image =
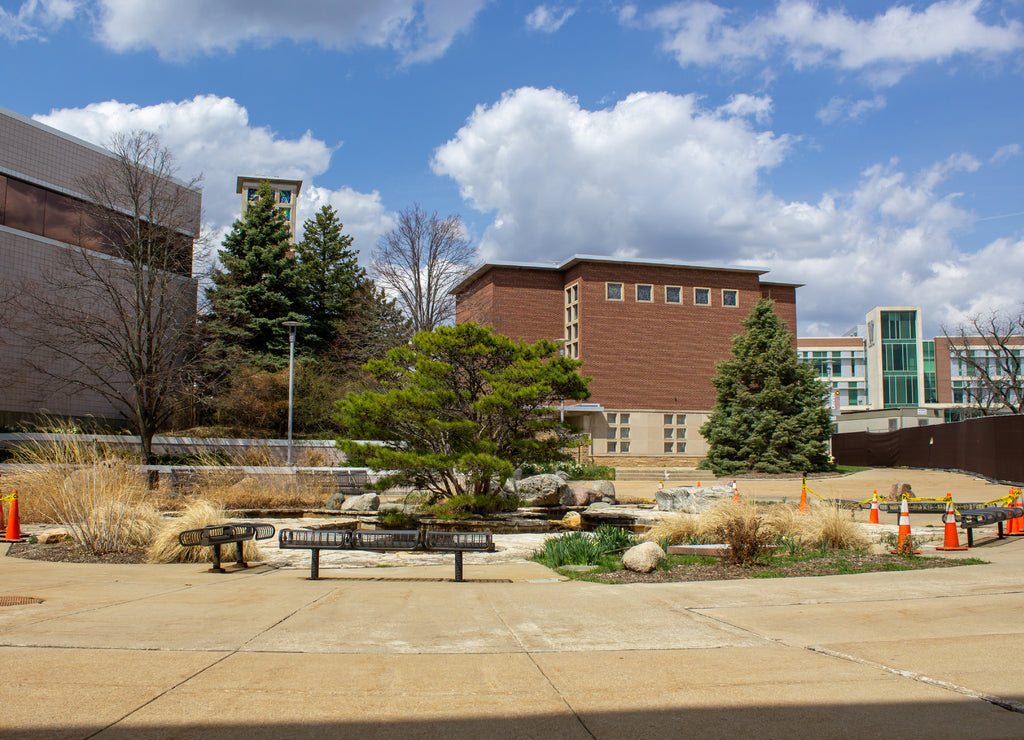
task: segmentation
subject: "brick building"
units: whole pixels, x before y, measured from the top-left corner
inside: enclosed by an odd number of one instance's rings
[[[563,341],[567,355],[583,361],[582,373],[593,378],[589,402],[565,407],[565,416],[592,437],[594,458],[621,465],[639,457],[646,463],[676,465],[704,457],[707,445],[698,430],[715,403],[715,363],[731,355],[731,338],[743,331],[742,322],[760,297],[773,298],[779,316],[796,331],[796,285],[762,281],[765,270],[707,267],[668,262],[576,256],[560,264],[520,264],[493,262],[481,266],[454,289],[457,307],[456,322],[478,322],[512,338],[530,342],[546,339]]]
[[[40,354],[39,347],[25,338],[48,327],[32,325],[16,333],[11,325],[30,321],[33,312],[24,310],[33,293],[25,289],[33,283],[65,283],[75,276],[71,263],[81,249],[98,258],[89,264],[116,270],[119,262],[102,236],[103,225],[82,189],[84,179],[104,169],[112,162],[110,152],[0,107],[0,423],[9,424],[38,414],[96,418],[118,422],[123,414],[101,395],[70,386],[59,387],[44,374],[33,369],[32,364],[60,367],[61,358]],[[168,274],[181,297],[182,321],[194,320],[198,284],[192,275],[192,244],[200,229],[201,193],[173,181],[171,186],[180,188],[187,211],[185,231],[180,232],[180,273]],[[66,296],[68,302],[93,300],[88,289],[80,295]]]

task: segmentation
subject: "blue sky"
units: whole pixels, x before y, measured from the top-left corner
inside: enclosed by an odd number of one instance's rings
[[[799,283],[800,334],[821,335],[851,328],[874,305],[922,305],[931,334],[969,314],[1020,310],[1024,287],[1024,207],[1021,144],[1024,2],[806,2],[521,2],[494,0],[359,0],[294,3],[232,0],[0,0],[0,64],[6,72],[0,105],[101,145],[120,129],[155,129],[175,154],[183,177],[203,174],[205,226],[216,243],[238,213],[237,174],[301,177],[300,221],[328,202],[335,206],[365,260],[398,211],[417,203],[442,215],[459,212],[484,259],[546,261],[581,253],[766,268],[770,279]]]

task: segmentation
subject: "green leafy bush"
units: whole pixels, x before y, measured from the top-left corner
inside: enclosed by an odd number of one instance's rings
[[[567,565],[600,565],[604,559],[611,557],[635,543],[635,537],[626,530],[608,525],[603,525],[592,532],[577,531],[547,539],[544,548],[534,556],[535,560],[549,567],[555,568]]]
[[[609,466],[585,464],[574,461],[561,461],[563,462],[541,464],[531,463],[526,463],[521,466],[521,470],[524,477],[545,473],[553,473],[557,471],[562,471],[568,474],[571,480],[615,480],[615,469]]]
[[[467,518],[474,515],[489,515],[506,511],[515,511],[521,503],[520,499],[515,495],[483,494],[474,495],[464,494],[441,500],[426,508],[427,513],[442,519],[456,519]]]
[[[417,529],[419,523],[417,517],[407,512],[400,510],[385,510],[379,512],[377,517],[379,526],[384,529]]]

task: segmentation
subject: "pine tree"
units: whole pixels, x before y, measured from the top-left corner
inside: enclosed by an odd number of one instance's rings
[[[288,224],[282,212],[274,207],[273,192],[268,182],[262,182],[256,200],[250,202],[244,219],[235,222],[218,255],[223,268],[212,275],[213,286],[205,292],[211,311],[205,323],[212,339],[208,354],[224,365],[236,362],[238,351],[248,356],[246,360],[259,367],[276,369],[288,360],[288,331],[281,323],[287,320],[304,321],[302,269],[297,262],[286,254],[290,249]]]
[[[352,248],[353,238],[342,233],[342,225],[334,208],[326,204],[315,215],[304,222],[304,237],[297,247],[298,256],[306,291],[305,305],[309,328],[303,329],[304,343],[319,355],[332,343],[340,328],[352,313],[355,293],[366,280],[365,272],[358,264],[358,251]]]
[[[721,476],[749,470],[772,473],[787,472],[809,472],[828,468],[829,411],[825,401],[827,389],[815,376],[812,367],[798,363],[793,346],[793,336],[775,313],[773,301],[761,298],[743,323],[746,332],[732,339],[732,357],[718,364],[718,376],[712,380],[718,394],[711,416],[699,431],[709,443],[709,452],[700,465]]]

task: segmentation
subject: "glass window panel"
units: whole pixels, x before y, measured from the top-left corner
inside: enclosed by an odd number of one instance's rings
[[[45,191],[35,186],[15,180],[8,179],[5,214],[5,226],[41,236],[44,231]]]
[[[621,442],[620,445],[620,452],[624,453],[628,453],[630,450],[630,443],[628,442]]]
[[[78,245],[80,241],[81,223],[81,211],[77,202],[67,196],[47,191],[43,235],[49,238],[69,244]]]
[[[617,427],[608,427],[607,429],[606,438],[611,439],[616,439]]]
[[[636,289],[636,300],[639,302],[651,302],[653,299],[653,287],[650,285],[637,284]]]
[[[676,445],[676,451],[679,453],[685,453],[686,449],[686,442],[678,442]]]
[[[621,439],[628,439],[630,436],[630,428],[626,427],[622,427],[619,431],[619,435]]]
[[[672,453],[674,450],[674,444],[671,442],[665,442],[664,445],[664,452],[667,453]]]
[[[686,437],[686,429],[684,428],[677,428],[676,432],[676,436],[679,440]]]
[[[681,288],[676,286],[666,287],[666,303],[681,303]]]
[[[290,190],[281,190],[280,193],[280,203],[291,203],[292,198],[292,194]]]
[[[617,415],[614,411],[607,414],[607,422],[610,424],[615,424],[617,420]]]
[[[704,288],[694,288],[694,305],[710,305],[710,289]]]
[[[664,430],[664,438],[667,439],[671,439],[673,436],[673,429],[669,428],[665,429]]]
[[[738,305],[738,292],[735,290],[723,290],[722,295],[722,306],[734,307]]]
[[[686,415],[684,414],[680,414],[676,416],[676,424],[681,425],[685,424],[686,422]]]
[[[622,295],[623,283],[606,283],[606,296],[607,300],[622,300]]]
[[[610,441],[606,443],[606,452],[613,453],[617,451],[617,442]]]
[[[619,424],[629,424],[630,420],[630,413],[620,413],[619,418]]]
[[[664,414],[663,417],[663,424],[667,425],[671,425],[673,422],[674,414]]]

